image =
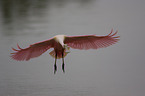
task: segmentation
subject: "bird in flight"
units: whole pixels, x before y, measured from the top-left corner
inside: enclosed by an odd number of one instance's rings
[[[57,59],[63,58],[62,59],[62,68],[63,72],[65,72],[64,67],[64,57],[70,52],[68,52],[71,46],[71,48],[83,50],[94,49],[104,48],[116,43],[119,39],[120,36],[114,36],[116,35],[118,31],[116,31],[113,35],[113,30],[112,28],[111,33],[107,34],[109,35],[103,36],[89,35],[75,36],[57,35],[52,38],[49,39],[44,41],[33,44],[28,47],[23,49],[17,44],[18,49],[11,48],[16,52],[12,53],[11,57],[16,60],[18,61],[22,61],[26,60],[27,61],[31,59],[39,56],[48,50],[48,49],[53,48],[54,50],[49,53],[54,59],[55,57],[54,70],[54,74],[55,74],[57,70],[57,66],[56,63]]]

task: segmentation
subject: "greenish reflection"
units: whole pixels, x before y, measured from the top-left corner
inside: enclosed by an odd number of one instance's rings
[[[50,8],[55,8],[53,7],[61,8],[70,3],[74,2],[80,4],[80,6],[81,6],[85,5],[94,0],[0,0],[0,18],[1,22],[0,22],[2,26],[0,26],[0,27],[2,30],[1,32],[5,35],[10,35],[14,34],[15,30],[21,30],[27,26],[28,26],[28,19],[30,19],[34,17],[39,18],[44,18],[42,17],[46,15],[45,14],[49,12]],[[37,23],[39,22],[35,21],[33,22],[37,22]],[[48,17],[49,19],[49,16]]]

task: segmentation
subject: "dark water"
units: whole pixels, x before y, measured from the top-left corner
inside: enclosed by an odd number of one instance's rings
[[[145,10],[145,0],[139,0],[138,1],[132,0],[0,0],[0,96],[145,96],[145,58],[144,60],[145,54],[145,37],[144,39],[145,33]],[[89,34],[104,35],[108,34],[112,28],[120,30],[118,34],[121,38],[120,42],[114,45],[104,49],[83,51],[71,49],[71,53],[65,58],[65,69],[66,71],[64,75],[61,69],[61,60],[58,60],[58,71],[54,76],[53,72],[53,68],[54,60],[49,54],[50,50],[38,58],[35,58],[29,61],[18,62],[13,60],[9,57],[11,52],[12,52],[11,47],[16,48],[17,43],[23,48],[27,47],[31,44],[48,39],[55,35],[61,34],[70,35],[85,35]]]

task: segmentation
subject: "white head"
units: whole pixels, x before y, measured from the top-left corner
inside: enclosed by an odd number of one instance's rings
[[[67,46],[68,45],[64,44],[65,35],[57,35],[54,37],[56,41],[60,43],[63,47]]]
[[[60,43],[65,50],[69,52],[67,53],[71,52],[68,50],[71,48],[66,45],[68,44],[64,44],[65,35],[57,35],[54,37],[56,41]]]

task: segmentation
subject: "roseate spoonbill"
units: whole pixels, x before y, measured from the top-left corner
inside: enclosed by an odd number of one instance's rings
[[[55,58],[54,69],[54,74],[57,70],[57,66],[56,63],[57,59],[63,58],[62,59],[62,68],[63,72],[65,72],[64,67],[64,57],[68,54],[67,49],[68,51],[70,47],[76,49],[85,49],[85,50],[89,49],[93,49],[104,48],[109,46],[117,42],[118,41],[120,36],[113,37],[117,34],[117,30],[114,34],[112,34],[113,30],[114,29],[112,29],[110,34],[109,34],[105,36],[88,35],[76,36],[75,36],[57,35],[52,38],[45,41],[39,42],[31,45],[27,48],[21,49],[17,43],[17,46],[19,50],[12,48],[15,52],[14,53],[10,53],[12,54],[11,57],[16,60],[21,61],[26,60],[26,61],[32,58],[38,57],[39,56],[48,50],[48,49],[53,48],[55,49],[49,53],[51,56]]]

